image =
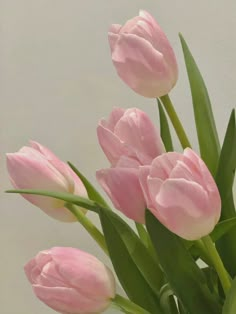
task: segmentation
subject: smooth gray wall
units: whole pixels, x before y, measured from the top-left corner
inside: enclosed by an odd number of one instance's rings
[[[149,10],[157,19],[172,43],[176,52],[180,68],[180,80],[171,95],[193,144],[197,147],[191,104],[191,100],[178,35],[179,30],[183,33],[201,69],[207,84],[214,108],[215,116],[221,140],[224,134],[231,108],[235,106],[236,92],[235,84],[236,62],[236,1],[202,0],[195,1],[181,0],[137,1],[89,0],[0,0],[0,46],[0,99],[1,109],[0,120],[1,206],[0,229],[0,301],[2,314],[47,314],[55,313],[35,298],[23,272],[23,265],[39,251],[54,246],[74,246],[88,251],[107,263],[107,259],[79,224],[62,224],[50,218],[17,195],[5,195],[2,191],[11,187],[6,173],[4,153],[16,151],[31,138],[47,146],[63,159],[72,161],[95,183],[95,170],[108,165],[98,145],[96,137],[96,126],[99,119],[108,115],[113,106],[131,107],[137,106],[150,114],[154,122],[158,123],[158,116],[154,100],[148,100],[135,94],[119,80],[111,63],[107,37],[107,29],[111,23],[122,23],[131,17],[135,16],[140,8]],[[98,223],[94,215],[87,215]],[[116,313],[109,309],[107,313]]]

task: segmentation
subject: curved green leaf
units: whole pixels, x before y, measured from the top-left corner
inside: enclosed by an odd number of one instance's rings
[[[160,292],[160,303],[162,307],[165,311],[165,313],[170,314],[176,314],[180,313],[178,312],[176,304],[174,298],[174,294],[168,283],[162,287],[162,288]]]
[[[68,203],[74,204],[97,213],[99,212],[100,206],[95,202],[86,198],[81,197],[76,195],[64,192],[65,193],[51,191],[41,190],[22,189],[19,189],[15,190],[9,190],[5,192],[8,193],[27,194],[46,196],[62,200]]]
[[[222,221],[216,225],[214,229],[211,233],[210,235],[212,239],[214,242],[218,241],[221,237],[225,235],[234,227],[236,227],[236,217],[232,217],[234,218],[227,219]]]
[[[221,196],[222,204],[221,220],[223,221],[231,218],[236,217],[234,202],[232,192],[232,188],[234,179],[236,164],[236,132],[235,111],[233,110],[230,117],[227,129],[222,148],[216,178],[216,182]],[[217,243],[217,248],[219,251],[225,266],[233,278],[236,274],[236,227],[234,227],[220,239]]]
[[[235,110],[232,111],[227,128],[219,160],[219,164],[216,177],[216,182],[218,186],[220,192],[222,203],[222,219],[232,218],[232,216],[235,216],[235,209],[233,205],[229,207],[224,205],[228,204],[229,200],[232,196],[232,188],[234,179],[236,164],[236,131],[235,114]]]
[[[152,313],[162,313],[159,301],[159,291],[163,283],[163,274],[158,265],[157,265],[147,249],[132,229],[117,215],[113,212],[101,208],[100,213],[100,218],[103,231],[109,252],[110,257],[117,275],[121,283],[129,298],[134,302]]]
[[[71,168],[81,180],[85,187],[87,191],[89,199],[90,199],[97,202],[98,203],[103,206],[109,208],[108,204],[106,202],[102,196],[100,194],[88,180],[71,162],[68,162],[68,164]]]
[[[202,159],[204,160],[213,175],[215,175],[217,169],[219,156],[220,152],[220,146],[217,132],[213,114],[209,97],[208,92],[201,74],[195,61],[188,47],[186,42],[181,34],[179,34],[184,55],[185,62],[189,80],[191,90],[194,113],[199,145]]]
[[[226,297],[225,304],[224,302],[223,310],[222,314],[235,314],[236,312],[236,278],[235,278],[232,283],[231,289],[229,291]]]
[[[200,268],[196,264],[189,252],[188,252],[180,238],[179,238],[168,230],[155,218],[151,212],[147,210],[146,213],[146,222],[147,228],[154,246],[156,249],[160,262],[162,268],[166,275],[168,281],[177,296],[183,304],[187,311],[188,311],[192,314],[206,313],[217,314],[221,314],[221,307],[211,293],[207,285],[206,279]]]

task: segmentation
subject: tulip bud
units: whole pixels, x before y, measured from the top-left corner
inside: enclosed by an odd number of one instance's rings
[[[128,157],[129,161],[129,167],[134,167],[136,168],[140,165],[145,165],[150,164],[153,159],[165,151],[163,143],[157,130],[152,122],[146,113],[136,108],[131,108],[126,110],[121,108],[114,108],[107,120],[103,119],[100,122],[97,129],[98,140],[106,156],[113,167],[116,167],[122,156]]]
[[[183,154],[172,152],[164,154],[155,158],[150,166],[144,166],[139,168],[140,181],[148,207],[150,210],[163,225],[171,231],[181,237],[187,240],[197,240],[209,234],[214,228],[220,218],[221,208],[221,201],[218,189],[215,182],[210,173],[207,167],[200,157],[193,151],[193,150],[186,148]]]
[[[178,76],[178,68],[174,52],[165,34],[152,16],[147,11],[140,11],[139,15],[130,20],[123,26],[116,24],[111,26],[108,34],[113,63],[120,78],[132,89],[137,93],[145,97],[152,98],[160,97],[169,93],[176,83]]]
[[[82,182],[67,164],[58,159],[52,152],[38,143],[34,142],[30,142],[31,147],[23,147],[16,153],[7,154],[7,166],[11,182],[16,189],[29,189],[46,190],[58,192],[66,192],[84,197],[87,197],[87,192]],[[61,221],[68,222],[77,221],[76,217],[67,209],[64,206],[64,201],[44,196],[30,195],[23,194],[22,196],[30,202],[44,211],[45,213],[54,218]]]
[[[145,223],[145,210],[146,204],[139,181],[138,168],[141,165],[149,165],[155,157],[161,154],[165,151],[163,143],[157,130],[146,113],[136,108],[127,109],[115,108],[111,113],[108,119],[101,120],[97,129],[98,139],[100,144],[112,167],[108,169],[98,170],[96,176],[98,181],[111,200],[114,206],[128,217],[139,223]]]
[[[56,311],[65,314],[89,314],[100,313],[106,310],[109,306],[111,301],[115,296],[115,280],[111,271],[95,257],[87,253],[74,248],[64,247],[55,247],[51,249],[39,252],[36,256],[25,265],[25,272],[28,279],[32,286],[35,295],[44,303]]]

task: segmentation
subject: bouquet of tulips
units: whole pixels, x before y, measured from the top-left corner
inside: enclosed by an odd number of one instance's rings
[[[200,153],[196,153],[193,149],[168,94],[175,85],[178,77],[178,68],[174,52],[166,36],[156,21],[148,12],[140,11],[139,15],[126,22],[124,26],[113,24],[108,33],[112,60],[119,77],[132,89],[142,96],[157,99],[161,128],[156,128],[146,113],[136,108],[125,109],[113,108],[109,117],[100,121],[97,128],[98,141],[110,164],[108,168],[96,171],[96,179],[114,205],[112,209],[85,176],[72,164],[61,161],[47,148],[35,141],[18,151],[7,155],[7,165],[10,178],[15,189],[7,192],[19,193],[27,200],[41,209],[48,215],[62,222],[79,222],[89,233],[111,260],[116,275],[95,257],[78,249],[66,247],[56,247],[40,252],[25,265],[25,272],[36,296],[55,311],[65,314],[84,314],[101,313],[113,304],[123,313],[137,314],[236,314],[236,214],[232,191],[236,162],[236,128],[234,110],[230,116],[223,143],[219,141],[212,108],[206,87],[197,65],[182,35],[180,38],[190,86]],[[183,148],[182,152],[174,151],[170,126],[171,123]],[[101,229],[97,228],[86,215],[86,211],[93,211],[100,217]],[[117,282],[124,289],[122,294],[116,293]],[[123,219],[119,212],[130,219],[130,223]]]

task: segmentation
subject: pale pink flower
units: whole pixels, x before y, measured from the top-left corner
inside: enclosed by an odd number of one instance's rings
[[[91,314],[103,312],[109,307],[111,301],[115,296],[115,280],[111,271],[95,257],[87,253],[74,248],[64,247],[55,247],[51,249],[39,252],[36,256],[25,265],[25,272],[35,294],[40,300],[53,309],[63,314]]]
[[[128,217],[140,223],[144,223],[145,210],[146,204],[139,181],[138,172],[139,165],[149,165],[155,157],[161,154],[165,151],[163,143],[157,130],[152,122],[146,113],[136,108],[131,108],[126,110],[121,108],[115,108],[111,113],[108,119],[101,120],[97,129],[98,139],[101,146],[112,167],[111,168],[99,170],[96,175],[98,181],[111,200],[114,206]]]
[[[132,89],[139,94],[146,97],[153,98],[159,97],[169,93],[176,83],[178,76],[178,69],[175,54],[166,36],[154,18],[147,11],[140,11],[139,15],[126,22],[124,26],[114,24],[110,27],[108,35],[112,58],[113,63],[120,78]]]
[[[207,167],[200,157],[193,151],[193,150],[186,148],[183,154],[174,152],[166,153],[153,160],[151,166],[144,166],[139,168],[140,176],[140,181],[148,207],[161,223],[174,233],[187,240],[196,240],[209,234],[214,228],[220,218],[221,208],[221,201],[219,192],[215,182]]]
[[[7,154],[7,166],[11,182],[16,189],[28,189],[45,190],[59,192],[66,192],[84,197],[87,197],[87,193],[83,184],[76,174],[71,169],[68,165],[59,159],[47,148],[36,142],[30,142],[30,146],[23,147],[18,152]],[[68,222],[77,220],[75,216],[70,211],[64,207],[64,201],[48,197],[34,195],[22,194],[23,197],[41,209],[50,216],[58,220]]]
[[[112,111],[108,119],[102,119],[98,125],[97,132],[99,142],[106,156],[113,167],[116,167],[122,157],[126,156],[129,161],[129,166],[137,167],[140,165],[146,165],[151,163],[153,159],[165,151],[163,144],[158,131],[146,113],[136,108],[125,109],[121,108],[114,108]]]

